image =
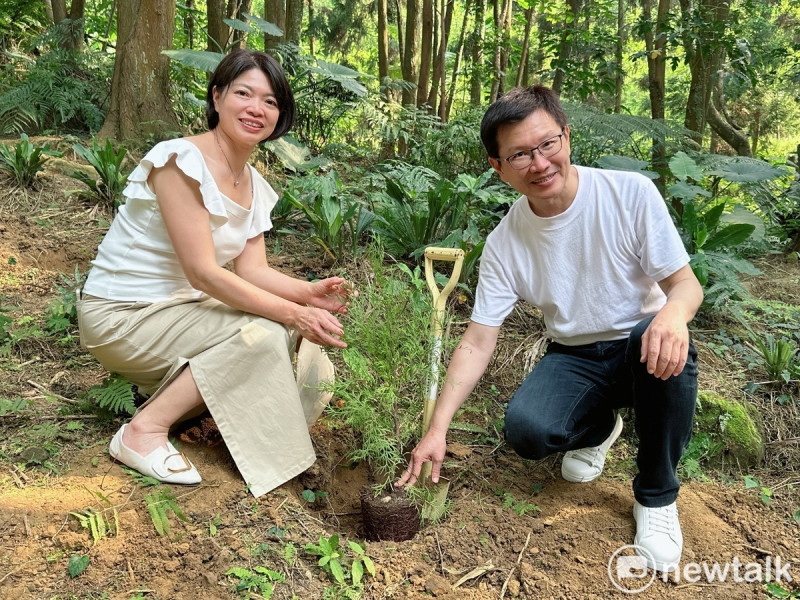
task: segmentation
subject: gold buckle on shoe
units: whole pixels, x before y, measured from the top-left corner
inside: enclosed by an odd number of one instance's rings
[[[179,452],[177,453],[171,454],[166,457],[164,462],[165,464],[173,456],[180,456],[186,466],[183,468],[178,469],[174,469],[167,467],[167,470],[174,474],[183,472],[188,471],[192,469],[192,465],[185,456],[183,452]]]

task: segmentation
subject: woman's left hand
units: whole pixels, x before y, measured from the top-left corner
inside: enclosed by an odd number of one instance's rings
[[[354,290],[351,284],[343,278],[339,277],[331,277],[311,283],[307,304],[336,313],[346,313],[350,298],[358,295],[358,292]]]

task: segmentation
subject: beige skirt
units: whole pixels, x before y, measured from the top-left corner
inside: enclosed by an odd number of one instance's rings
[[[303,341],[297,369],[304,381],[296,381],[292,360],[297,336],[282,324],[236,310],[212,298],[151,303],[113,301],[84,295],[78,303],[78,315],[81,344],[91,352],[107,370],[118,373],[137,385],[143,394],[151,394],[148,404],[188,365],[199,390],[239,470],[253,495],[259,497],[304,471],[316,461],[308,429],[319,415],[329,397],[309,389],[305,382],[319,379],[319,357],[331,364],[318,347]]]

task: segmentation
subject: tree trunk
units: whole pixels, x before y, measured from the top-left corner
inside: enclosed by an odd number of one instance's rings
[[[400,0],[394,0],[394,5],[396,13],[396,23],[398,35],[398,50],[401,63],[401,72],[402,70],[402,62],[405,56],[405,50],[404,52],[405,42],[403,33],[404,29],[404,23],[400,4]]]
[[[186,34],[189,46],[189,49],[194,49],[194,30],[195,26],[193,9],[195,0],[186,0],[186,6],[188,10],[183,20],[185,34]],[[112,3],[112,18],[113,16],[113,10],[114,6]],[[111,19],[109,19],[109,27],[111,23]],[[108,37],[108,33],[106,33],[106,37]],[[115,5],[116,0],[114,0]]]
[[[471,0],[466,0],[464,8],[464,16],[457,46],[456,56],[453,69],[453,73],[448,94],[444,122],[449,121],[449,118],[454,98],[458,77],[466,36],[471,5]]]
[[[476,16],[475,29],[472,44],[472,72],[470,88],[470,105],[473,107],[480,107],[483,101],[483,84],[482,80],[483,68],[483,52],[485,33],[485,16],[487,4],[487,0],[476,0]]]
[[[565,18],[559,48],[558,57],[555,65],[556,71],[553,79],[552,88],[555,93],[561,95],[566,73],[566,64],[571,52],[571,47],[570,36],[574,29],[574,25],[580,13],[581,0],[567,0],[570,18]]]
[[[207,51],[212,52],[224,52],[227,48],[229,32],[229,27],[222,21],[227,17],[225,0],[207,0],[207,17],[208,25],[207,29],[208,33]]]
[[[538,15],[537,20],[538,39],[537,44],[537,51],[534,58],[534,73],[541,74],[544,69],[544,61],[546,57],[545,49],[546,51],[545,41],[547,37],[552,31],[553,25],[544,13]]]
[[[528,60],[530,41],[530,35],[532,27],[533,15],[533,4],[526,10],[525,17],[525,29],[523,42],[519,64],[517,71],[517,75],[515,84],[517,88],[522,85],[524,72],[525,73]]]
[[[384,80],[389,77],[389,53],[388,30],[387,0],[377,0],[378,10],[378,50],[379,82],[382,87]]]
[[[314,7],[313,0],[308,0],[308,19],[309,23],[312,23],[314,19]],[[313,35],[309,35],[308,39],[309,41],[309,51],[311,56],[315,56],[315,39]],[[384,4],[384,11],[385,9],[385,0],[383,0]]]
[[[435,57],[433,68],[433,78],[429,95],[427,99],[427,104],[432,107],[443,121],[446,117],[445,67],[446,49],[448,45],[453,14],[454,0],[441,0],[439,11],[440,15],[444,15],[443,19],[440,18],[440,36],[438,51]],[[435,100],[439,96],[439,103]]]
[[[664,119],[665,113],[664,101],[665,97],[666,35],[664,31],[669,14],[669,0],[658,0],[658,6],[655,26],[649,29],[645,34],[648,68],[648,85],[651,104],[651,115],[653,119]],[[653,0],[644,0],[643,5],[646,20],[650,21]]]
[[[760,105],[756,105],[752,118],[751,133],[751,142],[753,155],[757,155],[760,136],[761,120],[763,116]],[[799,164],[797,168],[800,168]]]
[[[68,18],[70,20],[68,37],[64,41],[62,47],[67,49],[78,50],[83,47],[84,39],[84,22],[85,0],[72,0]]]
[[[51,24],[55,24],[53,6],[52,0],[44,0],[45,8],[45,13],[48,20]]]
[[[500,68],[497,74],[497,97],[505,93],[505,85],[511,47],[511,22],[512,8],[513,4],[512,0],[504,0],[502,19],[503,24],[502,28],[500,60]]]
[[[284,0],[265,0],[264,5],[264,16],[265,20],[272,23],[285,32],[286,22],[286,16]],[[281,41],[281,37],[264,34],[264,38],[265,52],[274,49]]]
[[[251,0],[228,0],[228,6],[227,13],[229,17],[237,20],[246,21],[244,14],[250,12]],[[236,30],[232,30],[231,49],[239,49],[243,47],[245,36],[243,32]]]
[[[647,29],[645,33],[645,45],[647,54],[648,74],[648,84],[652,119],[664,120],[665,114],[665,96],[666,36],[663,32],[668,18],[670,0],[658,0],[657,16],[654,26]],[[652,163],[656,171],[663,173],[666,168],[666,148],[660,140],[653,138],[652,143]],[[653,0],[643,0],[643,17],[646,22],[650,22],[652,18]],[[665,182],[662,174],[655,182],[663,196],[665,189]],[[677,199],[672,202],[679,215],[682,213],[682,206]]]
[[[110,109],[99,135],[101,137],[121,140],[140,139],[151,133],[158,134],[178,130],[178,122],[171,108],[169,93],[169,59],[160,52],[172,46],[176,2],[169,0],[127,0],[118,7],[118,38],[111,89]]]
[[[689,61],[691,80],[684,125],[688,129],[696,133],[691,137],[701,145],[706,122],[709,117],[714,74],[721,67],[725,52],[719,30],[719,24],[727,24],[731,6],[727,0],[699,0],[694,12],[690,0],[680,0],[683,22],[687,32],[684,36],[684,45]],[[700,24],[693,29],[695,23]]]
[[[402,99],[402,105],[415,105],[416,95],[416,87],[419,77],[418,71],[419,63],[419,35],[420,15],[419,6],[417,0],[408,0],[406,8],[405,51],[402,63],[402,72],[404,80],[414,85],[414,87],[403,90]]]
[[[299,46],[302,32],[303,0],[286,0],[286,9],[284,41],[293,43]]]
[[[504,14],[501,9],[500,0],[492,0],[493,19],[495,30],[495,43],[494,54],[492,63],[493,67],[493,76],[492,85],[490,91],[489,104],[493,103],[497,99],[499,86],[500,68],[500,60],[502,48],[502,34],[504,23]],[[503,0],[504,4],[507,1]]]
[[[426,102],[428,94],[428,87],[430,79],[431,61],[433,44],[432,42],[434,26],[433,25],[433,0],[422,0],[421,27],[421,47],[418,83],[416,95],[416,105],[421,106]]]
[[[727,113],[725,106],[722,71],[718,70],[714,74],[712,94],[712,100],[708,108],[707,120],[712,129],[727,143],[731,146],[738,155],[752,157],[753,153],[751,149],[747,135],[734,123]]]
[[[67,18],[66,0],[52,0],[52,4],[53,20],[54,24],[60,23]]]
[[[617,0],[617,37],[615,47],[615,58],[617,70],[615,80],[614,113],[618,114],[621,113],[622,99],[624,81],[623,62],[623,53],[625,41],[625,11],[624,0]]]

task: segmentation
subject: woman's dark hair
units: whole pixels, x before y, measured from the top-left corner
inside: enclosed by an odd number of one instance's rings
[[[552,117],[562,129],[567,125],[567,119],[557,95],[549,88],[539,85],[535,85],[525,88],[514,88],[494,102],[489,108],[482,119],[480,136],[490,158],[499,158],[499,146],[497,140],[497,131],[502,125],[520,122],[537,110],[542,110]]]
[[[219,115],[214,105],[213,95],[214,89],[221,93],[237,78],[244,73],[252,69],[258,69],[262,71],[270,83],[273,90],[280,113],[276,126],[271,134],[265,141],[277,139],[287,133],[293,124],[295,117],[296,107],[292,91],[282,68],[276,60],[264,52],[241,49],[237,49],[225,56],[214,71],[208,84],[206,114],[209,130],[215,129],[219,123]]]

